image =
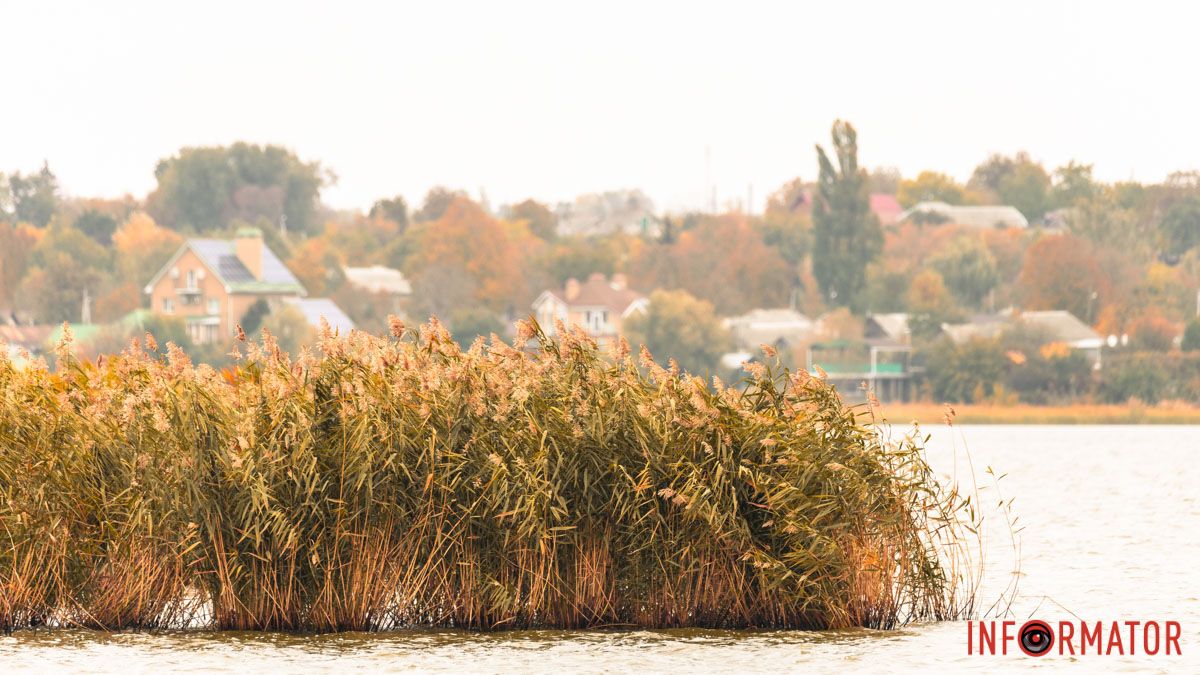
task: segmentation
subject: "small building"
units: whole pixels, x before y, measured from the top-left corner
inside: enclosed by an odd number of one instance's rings
[[[756,352],[762,344],[770,345],[780,352],[796,349],[812,339],[814,332],[814,321],[800,312],[787,308],[774,309],[755,309],[743,315],[724,319],[723,324],[730,333],[739,349],[745,351]]]
[[[404,298],[412,295],[412,286],[400,270],[379,265],[365,267],[344,267],[343,272],[347,283],[356,289],[372,293],[379,293]]]
[[[632,316],[647,311],[649,300],[643,294],[628,288],[625,274],[614,274],[610,280],[600,273],[594,273],[584,283],[574,279],[568,279],[563,289],[543,291],[532,304],[534,316],[547,335],[554,335],[556,318],[568,326],[577,324],[602,345],[613,340],[623,332],[624,321]]]
[[[183,318],[191,341],[199,345],[218,342],[233,334],[235,326],[256,301],[263,299],[276,308],[283,299],[305,297],[306,291],[302,284],[264,242],[262,232],[255,228],[241,228],[233,239],[189,238],[143,289],[150,298],[150,309],[155,313]]]
[[[876,215],[881,225],[886,226],[892,225],[900,221],[902,215],[904,210],[894,195],[883,193],[873,193],[869,195],[869,210]]]
[[[298,310],[312,328],[319,330],[322,318],[327,322],[332,330],[341,335],[346,335],[356,327],[354,322],[333,300],[326,298],[309,298],[292,297],[283,299],[284,305],[292,307]]]
[[[868,314],[865,322],[863,336],[868,339],[880,339],[889,340],[898,344],[911,344],[911,330],[909,324],[909,316],[905,313]]]
[[[948,223],[980,228],[994,228],[999,227],[1028,228],[1029,224],[1025,216],[1013,206],[1001,205],[974,206],[952,205],[941,202],[920,202],[899,215],[898,220],[936,224]]]
[[[911,363],[911,345],[897,342],[886,338],[865,338],[861,340],[830,340],[812,344],[808,350],[807,361],[807,371],[817,376],[823,371],[828,382],[834,385],[843,399],[849,401],[861,401],[866,399],[866,390],[872,391],[881,402],[908,401],[913,394],[911,381],[915,371]]]
[[[941,329],[953,342],[961,344],[973,338],[993,338],[1012,328],[1022,327],[1042,335],[1047,342],[1058,342],[1083,353],[1097,370],[1101,363],[1101,350],[1105,339],[1092,328],[1066,310],[1018,311],[1010,308],[994,315],[981,315],[973,318],[971,322],[959,324],[944,324]]]

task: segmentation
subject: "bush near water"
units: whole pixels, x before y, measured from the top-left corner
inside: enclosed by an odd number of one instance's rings
[[[756,365],[739,389],[658,366],[646,352],[633,358],[624,342],[605,353],[579,331],[551,340],[529,323],[512,346],[494,337],[462,350],[436,321],[412,332],[393,320],[391,337],[322,335],[317,347],[293,360],[267,335],[262,344],[242,344],[237,367],[223,371],[195,365],[175,346],[133,342],[121,356],[84,363],[71,356],[69,336],[60,346],[53,372],[39,361],[20,369],[0,354],[0,627],[81,626],[109,629],[198,626],[227,629],[335,631],[425,626],[494,629],[531,627],[672,626],[813,628],[891,627],[908,620],[949,618],[968,610],[971,602],[956,555],[965,500],[939,487],[912,438],[892,439],[861,423],[822,380]]]

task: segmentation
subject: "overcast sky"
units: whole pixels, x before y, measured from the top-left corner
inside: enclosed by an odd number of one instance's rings
[[[531,197],[554,203],[584,192],[639,186],[662,208],[678,209],[705,203],[706,150],[720,202],[744,198],[751,185],[757,209],[767,194],[792,177],[816,175],[814,143],[826,141],[834,118],[850,119],[858,129],[862,164],[896,166],[907,175],[934,168],[964,179],[988,153],[1026,150],[1051,168],[1072,159],[1094,164],[1101,179],[1159,180],[1172,170],[1200,168],[1199,3],[1002,2],[633,3],[270,2],[61,2],[0,0],[0,60],[4,65],[0,103],[0,170],[34,170],[47,159],[68,193],[83,196],[143,195],[154,187],[154,163],[182,146],[246,141],[282,144],[333,169],[339,181],[322,195],[333,206],[366,208],[379,197],[400,193],[414,203],[435,183],[486,192],[493,205]]]

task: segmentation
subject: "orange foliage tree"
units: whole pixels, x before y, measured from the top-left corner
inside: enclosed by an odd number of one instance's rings
[[[1020,293],[1028,310],[1066,310],[1088,323],[1095,323],[1101,309],[1111,297],[1112,287],[1107,275],[1099,263],[1092,247],[1085,239],[1065,234],[1042,237],[1028,249],[1019,280]]]
[[[645,289],[684,289],[696,297],[711,302],[720,314],[740,313],[755,307],[783,306],[788,303],[794,273],[777,250],[764,242],[762,234],[741,214],[727,214],[711,219],[706,219],[693,229],[683,232],[673,244],[660,244],[643,248],[631,262],[630,271],[635,287]]]
[[[116,268],[121,278],[138,285],[146,284],[154,274],[178,248],[182,242],[182,238],[174,231],[158,226],[152,218],[144,212],[139,211],[132,214],[129,219],[114,232],[112,239],[116,252]]]
[[[470,301],[498,312],[517,308],[523,293],[523,272],[516,247],[509,238],[503,225],[484,211],[478,204],[463,196],[456,196],[438,219],[420,224],[415,232],[416,244],[406,263],[406,273],[419,284],[420,277],[427,274],[441,275],[447,273],[466,276],[461,280],[469,290]]]
[[[0,221],[0,306],[10,307],[15,297],[16,290],[26,272],[31,252],[45,232],[28,224],[12,225]]]

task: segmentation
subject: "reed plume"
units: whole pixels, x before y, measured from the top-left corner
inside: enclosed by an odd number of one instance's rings
[[[10,630],[43,625],[83,625],[110,629],[200,625],[222,629],[339,631],[428,626],[482,629],[685,626],[790,628],[891,627],[908,620],[949,618],[969,611],[973,600],[956,557],[963,534],[963,501],[935,481],[916,439],[887,439],[845,406],[825,381],[760,363],[737,388],[657,366],[648,352],[632,358],[627,344],[606,353],[577,329],[552,340],[533,322],[523,325],[516,345],[481,340],[463,351],[435,321],[414,331],[392,320],[389,336],[323,334],[318,344],[292,359],[267,336],[224,373],[193,364],[175,347],[163,357],[135,342],[119,356],[95,364],[75,361],[65,345],[53,371],[41,362],[20,369],[0,353],[0,628]]]

